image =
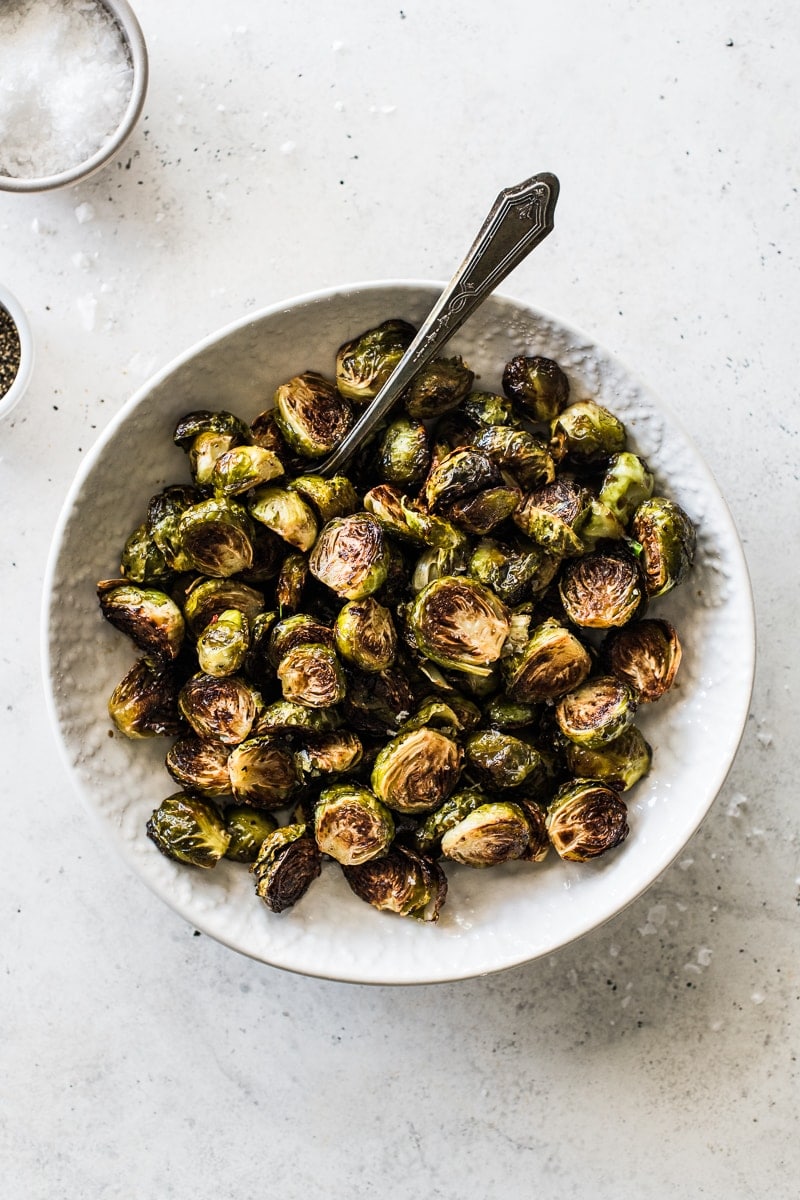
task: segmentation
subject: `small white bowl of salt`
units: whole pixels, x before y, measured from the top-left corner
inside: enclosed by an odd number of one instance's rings
[[[0,191],[39,192],[78,183],[105,165],[123,146],[141,114],[147,89],[148,71],[147,51],[140,25],[127,0],[0,0]]]

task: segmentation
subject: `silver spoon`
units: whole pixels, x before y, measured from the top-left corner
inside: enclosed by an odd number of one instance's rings
[[[501,191],[463,262],[441,295],[388,380],[348,432],[340,444],[316,471],[329,478],[341,471],[361,444],[377,426],[419,370],[436,355],[479,305],[497,286],[553,229],[553,216],[559,192],[559,181],[552,173],[540,173],[517,185]]]

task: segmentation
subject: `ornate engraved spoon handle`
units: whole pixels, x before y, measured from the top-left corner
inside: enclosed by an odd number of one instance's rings
[[[559,185],[557,178],[550,173],[541,173],[516,186],[501,191],[462,264],[434,306],[387,382],[358,419],[341,443],[317,471],[326,477],[342,470],[358,447],[388,412],[414,376],[444,345],[485,298],[552,230]]]

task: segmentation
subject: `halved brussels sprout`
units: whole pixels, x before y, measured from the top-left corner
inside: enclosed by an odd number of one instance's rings
[[[647,596],[644,579],[637,558],[624,548],[593,552],[565,564],[559,582],[559,592],[563,606],[570,620],[578,626],[601,629],[622,626],[643,613],[647,603]]]
[[[258,485],[283,475],[285,469],[279,458],[271,451],[255,445],[240,445],[224,452],[216,458],[211,475],[211,483],[215,490],[225,496],[235,496],[243,493]]]
[[[259,716],[256,729],[257,734],[268,732],[290,734],[299,733],[325,733],[338,729],[342,723],[340,714],[334,709],[315,709],[294,701],[281,700],[268,705]]]
[[[296,768],[293,754],[288,745],[275,735],[257,734],[240,742],[231,750],[228,761],[231,792],[239,803],[267,809],[279,808],[287,802],[296,791],[300,781]]]
[[[457,549],[465,547],[467,542],[464,534],[443,518],[420,511],[390,484],[381,484],[369,490],[363,499],[365,509],[377,520],[383,529],[403,541],[439,549]]]
[[[522,808],[513,802],[493,801],[475,808],[459,822],[445,832],[441,840],[441,853],[447,858],[473,868],[486,868],[522,858],[528,848],[531,830],[528,818]]]
[[[146,833],[163,855],[176,861],[205,869],[213,868],[224,855],[228,847],[230,839],[224,820],[214,806],[197,797],[182,793],[176,793],[162,801],[146,823]]]
[[[545,769],[542,756],[534,746],[508,733],[493,729],[473,733],[467,738],[465,749],[469,766],[481,782],[490,789],[503,789],[520,786],[524,783],[534,783],[544,775]]]
[[[575,635],[553,618],[549,618],[533,630],[523,652],[504,660],[503,667],[506,679],[508,697],[515,702],[533,704],[558,698],[573,689],[585,680],[591,669],[592,661],[587,649]]]
[[[574,743],[591,748],[597,748],[605,745],[617,738],[633,721],[637,707],[636,695],[632,688],[615,676],[605,675],[587,679],[578,687],[561,698],[555,708],[556,723],[564,736]]]
[[[622,629],[612,631],[607,637],[603,649],[606,662],[611,673],[623,680],[635,690],[640,701],[654,702],[672,687],[682,656],[682,647],[676,630],[670,622],[662,619],[646,619],[631,623]]]
[[[239,609],[229,609],[222,612],[218,617],[214,617],[197,639],[196,648],[200,670],[206,674],[216,676],[224,676],[233,674],[241,668],[245,660],[249,645],[249,628],[246,616]]]
[[[178,605],[166,594],[158,589],[141,587],[122,580],[104,580],[97,583],[97,594],[103,616],[117,629],[126,635],[143,651],[170,660],[177,658],[183,644],[185,629],[184,617]]]
[[[269,658],[269,643],[272,630],[278,619],[278,614],[274,611],[259,613],[252,622],[249,648],[242,671],[253,685],[266,694],[275,682],[273,665]]]
[[[482,429],[475,438],[474,445],[489,457],[499,468],[510,473],[523,489],[535,489],[553,482],[556,474],[555,463],[548,447],[543,440],[525,430],[503,425]]]
[[[287,616],[297,612],[301,607],[303,594],[308,578],[308,563],[306,557],[299,552],[291,552],[283,559],[276,583],[276,600],[281,616]]]
[[[357,734],[348,730],[337,730],[329,733],[307,734],[303,739],[303,746],[295,752],[295,761],[302,779],[313,778],[323,775],[348,773],[354,770],[363,759],[363,745]]]
[[[380,523],[368,513],[358,513],[349,516],[332,520],[322,530],[310,555],[309,568],[314,576],[338,595],[348,600],[361,599],[378,590],[387,578],[389,562],[388,553]]]
[[[176,741],[167,753],[165,762],[166,768],[171,777],[187,791],[212,798],[229,795],[231,791],[228,763],[230,747],[215,739],[201,738],[195,735],[187,735]]]
[[[354,669],[348,673],[348,691],[343,704],[343,711],[348,724],[362,732],[390,736],[398,731],[401,724],[408,718],[414,706],[413,692],[406,675],[394,666],[385,671],[368,673]]]
[[[298,823],[278,828],[263,840],[251,869],[256,881],[256,893],[272,912],[280,913],[298,902],[321,872],[321,855],[315,840],[305,823]]]
[[[334,637],[332,629],[308,613],[297,613],[280,620],[273,626],[269,635],[268,654],[269,660],[273,667],[277,667],[284,656],[291,650],[300,645],[319,644],[330,647],[334,646]]]
[[[618,737],[600,747],[592,748],[567,741],[564,747],[564,755],[568,771],[575,777],[597,779],[618,791],[625,791],[629,789],[649,772],[652,760],[652,750],[637,725],[629,725]]]
[[[492,392],[474,391],[467,396],[461,406],[461,410],[465,417],[479,428],[497,426],[513,426],[518,423],[510,400],[505,397]]]
[[[435,580],[458,573],[468,568],[468,543],[465,538],[463,545],[448,549],[432,547],[424,549],[414,564],[410,583],[412,592],[417,593]]]
[[[626,805],[615,789],[596,779],[579,779],[565,783],[559,788],[546,813],[546,826],[552,844],[562,860],[585,861],[598,857],[623,842],[629,833]]]
[[[248,806],[230,805],[225,811],[224,817],[226,829],[230,837],[229,845],[225,853],[225,858],[235,862],[252,864],[256,861],[263,841],[278,828],[277,822],[268,812]]]
[[[538,718],[540,711],[540,705],[515,701],[504,695],[492,697],[484,706],[484,716],[485,722],[489,727],[504,730],[522,729],[531,726]]]
[[[345,879],[355,895],[379,910],[430,922],[435,922],[445,901],[447,892],[447,879],[438,864],[419,854],[410,847],[396,842],[385,856],[356,866],[343,868]]]
[[[173,667],[142,658],[133,665],[114,689],[108,702],[108,713],[119,732],[132,739],[148,738],[158,736],[177,736],[183,727],[178,708],[179,683]]]
[[[334,625],[334,634],[336,647],[341,657],[365,671],[384,671],[393,663],[397,650],[397,634],[390,610],[369,595],[363,599],[350,601],[342,607]]]
[[[588,498],[579,486],[569,479],[562,477],[526,495],[514,514],[513,521],[528,537],[553,556],[580,555],[585,547],[574,529],[588,503]]]
[[[318,643],[296,645],[283,655],[277,668],[277,675],[281,685],[284,699],[317,709],[335,707],[346,695],[346,681],[342,667],[335,653],[329,646]]]
[[[282,462],[285,471],[291,472],[302,469],[299,465],[300,459],[289,446],[278,427],[274,408],[270,407],[256,416],[250,426],[250,439],[254,444],[270,451]]]
[[[463,672],[486,676],[490,674],[492,664],[500,658],[510,627],[510,616],[507,609],[493,592],[475,580],[465,577],[451,576],[435,580],[419,593],[409,609],[408,624],[420,651],[438,665]]]
[[[433,729],[423,727],[394,737],[385,745],[376,758],[371,777],[371,785],[374,792],[389,808],[405,813],[428,812],[438,807],[455,787],[462,769],[462,751],[452,739]]]
[[[567,458],[576,465],[592,465],[608,459],[625,449],[627,437],[625,427],[614,414],[604,407],[589,399],[568,405],[551,423],[551,449],[558,460]]]
[[[653,497],[638,506],[631,521],[631,535],[642,547],[641,558],[648,596],[654,597],[663,595],[682,582],[692,566],[696,548],[696,532],[694,524],[684,510],[675,502],[662,497]]]
[[[317,843],[322,853],[327,854],[344,866],[355,866],[384,855],[391,845],[395,832],[394,820],[387,807],[367,788],[351,783],[343,783],[325,789],[321,792],[314,810],[314,830]]]
[[[463,447],[449,452],[433,466],[426,480],[423,493],[426,507],[432,512],[442,511],[455,501],[471,496],[485,488],[495,486],[501,482],[499,470],[486,455],[471,447]]]
[[[517,355],[507,363],[503,373],[502,384],[506,395],[517,404],[537,422],[550,422],[564,409],[568,402],[570,388],[568,378],[556,362],[546,357]]]
[[[448,518],[457,527],[475,535],[486,535],[513,515],[519,505],[523,495],[519,488],[505,484],[492,488],[487,488],[475,495],[450,504],[445,510]]]
[[[411,487],[423,481],[430,467],[431,455],[428,435],[424,423],[405,417],[400,417],[392,422],[384,432],[378,453],[378,474],[383,481]]]
[[[192,568],[208,576],[226,578],[248,569],[253,562],[252,525],[246,509],[239,503],[220,496],[200,501],[186,509],[181,516],[178,528],[178,538],[183,551],[190,561]]]
[[[253,551],[253,560],[251,566],[238,574],[239,581],[258,586],[274,579],[279,573],[286,551],[286,545],[279,536],[265,526],[257,522],[251,522],[251,540]]]
[[[196,487],[185,485],[174,485],[165,488],[151,498],[148,504],[146,524],[149,533],[170,568],[178,573],[193,570],[193,565],[183,546],[180,534],[180,521],[185,511],[203,499],[203,493]]]
[[[269,528],[286,542],[301,551],[309,551],[316,540],[318,529],[316,518],[311,508],[296,491],[266,485],[256,489],[247,495],[247,505],[251,516]]]
[[[619,540],[625,536],[625,528],[611,509],[601,500],[596,497],[592,497],[576,522],[575,531],[587,553],[593,551],[603,542]]]
[[[489,799],[482,789],[476,786],[470,786],[453,792],[439,807],[427,814],[412,835],[414,845],[423,854],[436,856],[440,853],[442,839],[446,833],[457,825],[473,810],[488,803]]]
[[[489,538],[483,538],[476,544],[469,562],[469,573],[496,593],[503,602],[511,606],[520,604],[549,581],[557,569],[559,560],[551,557],[543,548],[532,543],[515,546]]]
[[[451,691],[446,697],[432,696],[426,699],[409,719],[403,723],[400,732],[405,733],[425,726],[443,732],[453,738],[466,731],[473,729],[481,722],[482,716],[480,708],[469,700]]]
[[[156,544],[148,529],[147,522],[142,522],[127,538],[121,555],[120,572],[124,578],[138,584],[151,585],[156,584],[171,577],[173,572],[163,554]]]
[[[623,526],[627,526],[639,504],[653,496],[654,478],[647,465],[641,458],[629,451],[624,451],[614,455],[609,459],[598,494],[598,499],[613,512]]]
[[[181,600],[184,616],[191,632],[197,636],[217,617],[227,610],[236,609],[242,613],[251,627],[265,608],[264,596],[262,592],[238,580],[200,577],[193,580]]]
[[[186,414],[177,422],[173,436],[174,443],[182,449],[188,452],[199,434],[210,433],[234,438],[243,443],[249,440],[249,428],[237,415],[225,410],[216,411],[196,410]]]
[[[334,518],[350,515],[359,508],[359,500],[355,488],[347,477],[339,475],[328,478],[314,474],[301,474],[289,481],[287,485],[290,490],[298,492],[313,509],[323,525]]]
[[[343,344],[338,350],[336,360],[336,385],[341,394],[360,404],[373,399],[392,373],[416,334],[415,328],[405,321],[394,319],[368,330]]]
[[[405,394],[405,405],[408,415],[415,419],[428,419],[437,417],[456,408],[471,390],[475,376],[459,355],[449,358],[437,358],[421,369],[413,379]]]
[[[259,711],[261,701],[258,693],[245,680],[238,676],[213,677],[199,671],[185,683],[178,696],[178,707],[187,722],[200,737],[215,738],[230,746],[242,741],[249,735]]]
[[[306,458],[322,458],[329,454],[342,441],[353,422],[353,411],[349,402],[334,385],[317,372],[308,371],[293,378],[278,388],[274,397],[276,422],[288,444]]]

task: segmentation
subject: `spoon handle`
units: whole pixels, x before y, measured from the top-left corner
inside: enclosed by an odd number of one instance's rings
[[[552,173],[540,173],[520,184],[501,191],[463,262],[432,309],[390,377],[335,450],[317,471],[327,477],[336,474],[346,465],[357,448],[381,421],[419,370],[436,355],[485,298],[553,229],[555,208],[560,184]]]

